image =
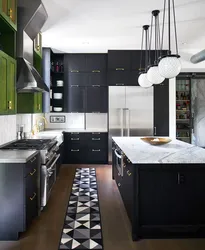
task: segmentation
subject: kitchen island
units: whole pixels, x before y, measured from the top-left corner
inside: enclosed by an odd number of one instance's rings
[[[205,180],[205,150],[201,148],[176,140],[164,145],[158,146],[153,146],[144,142],[138,137],[113,137],[112,158],[113,178],[116,182],[129,218],[131,222],[133,240],[138,240],[142,238],[174,238],[197,237],[205,237]]]

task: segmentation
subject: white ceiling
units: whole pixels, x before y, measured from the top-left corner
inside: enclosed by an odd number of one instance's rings
[[[57,51],[78,53],[81,52],[107,52],[108,49],[140,49],[141,43],[141,35],[142,25],[146,24],[150,24],[152,10],[156,9],[163,10],[163,0],[101,0],[42,0],[47,10],[49,17],[42,30],[43,34],[43,46],[52,48]],[[184,50],[195,49],[199,50],[204,49],[205,39],[205,0],[175,0],[179,49]],[[162,21],[162,12],[160,19]]]

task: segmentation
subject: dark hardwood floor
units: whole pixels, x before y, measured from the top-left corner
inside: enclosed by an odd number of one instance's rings
[[[127,216],[119,193],[116,185],[111,176],[111,166],[100,165],[98,166],[88,166],[97,168],[97,172],[98,188],[102,222],[104,243],[104,250],[185,250],[205,250],[205,239],[160,240],[142,240],[138,242],[131,241],[130,224]],[[26,233],[22,234],[20,240],[16,242],[0,242],[0,250],[57,250],[62,228],[67,205],[76,167],[89,167],[85,165],[64,165],[61,169],[59,176],[51,195],[47,208],[41,214],[41,216],[34,221],[29,229]]]

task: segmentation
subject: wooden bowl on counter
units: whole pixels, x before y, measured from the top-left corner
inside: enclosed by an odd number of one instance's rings
[[[166,144],[172,141],[170,138],[165,138],[149,137],[144,137],[139,139],[141,139],[141,140],[152,145],[156,145],[154,146]]]

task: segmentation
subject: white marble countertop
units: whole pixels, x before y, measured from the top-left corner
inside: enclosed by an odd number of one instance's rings
[[[159,163],[178,163],[183,164],[183,163],[187,164],[196,163],[205,163],[205,150],[199,147],[177,140],[174,140],[167,144],[159,146],[154,146],[144,142],[138,137],[113,137],[114,142],[116,143],[133,164],[142,163],[142,164]]]
[[[109,131],[106,129],[100,128],[84,129],[79,129],[75,128],[77,129],[70,128],[72,129],[68,129],[54,130],[44,130],[47,131],[56,131],[60,132],[58,131],[71,133],[74,132],[82,132],[86,133],[85,132],[89,133],[96,132],[106,133]]]
[[[34,157],[39,151],[33,150],[0,150],[0,163],[25,163]]]

